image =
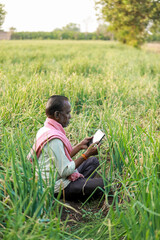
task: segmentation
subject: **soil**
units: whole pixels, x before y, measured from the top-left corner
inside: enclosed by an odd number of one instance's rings
[[[160,53],[160,43],[148,43],[143,46],[144,49],[158,53]]]
[[[67,225],[72,226],[80,222],[83,223],[87,222],[90,219],[97,214],[98,214],[105,217],[109,209],[107,205],[106,207],[106,202],[104,198],[104,197],[100,199],[92,199],[83,205],[83,203],[82,202],[66,201],[65,202],[61,201],[66,205],[68,206],[64,207],[63,206],[61,217],[62,222],[67,220]],[[108,201],[109,205],[111,205],[113,200],[113,197],[109,196]]]

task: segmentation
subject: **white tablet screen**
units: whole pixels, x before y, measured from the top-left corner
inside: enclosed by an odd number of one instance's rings
[[[98,130],[97,131],[94,135],[93,138],[93,143],[98,142],[102,141],[101,140],[105,135],[100,129]]]

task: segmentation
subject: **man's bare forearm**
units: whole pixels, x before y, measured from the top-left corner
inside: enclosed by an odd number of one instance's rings
[[[70,155],[71,157],[71,158],[75,156],[81,149],[82,151],[81,146],[80,144],[76,144],[78,145],[74,146],[72,151]]]
[[[78,158],[74,161],[75,163],[75,169],[79,167],[85,160],[81,155],[79,158]]]

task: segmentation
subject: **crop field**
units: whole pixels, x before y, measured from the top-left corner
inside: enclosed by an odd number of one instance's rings
[[[143,49],[136,49],[116,42],[95,41],[0,41],[0,94],[1,98],[0,113],[0,239],[54,239],[58,240],[63,239],[104,240],[122,239],[143,240],[160,239],[160,54],[154,51]],[[104,198],[95,203],[92,199],[84,203],[78,203],[79,208],[74,207],[73,212],[82,211],[81,221],[70,219],[69,213],[65,220],[62,219],[63,211],[65,207],[70,213],[71,207],[67,207],[66,202],[59,199],[55,199],[53,195],[54,181],[47,188],[42,182],[40,170],[37,177],[35,173],[38,163],[31,164],[26,157],[33,143],[36,132],[42,126],[45,119],[45,105],[48,97],[55,94],[60,94],[68,97],[72,107],[72,118],[69,126],[65,129],[68,137],[73,145],[87,136],[91,136],[100,127],[106,134],[99,155],[100,166],[99,173],[103,178],[108,178],[108,183],[105,187]],[[100,205],[105,201],[105,212],[101,207],[95,212],[90,208],[95,204]],[[112,191],[112,202],[108,200]]]

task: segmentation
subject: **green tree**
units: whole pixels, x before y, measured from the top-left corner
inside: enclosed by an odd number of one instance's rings
[[[0,30],[1,28],[1,27],[4,21],[6,13],[4,9],[4,5],[0,4]]]
[[[148,28],[151,24],[157,27],[160,22],[160,0],[100,0],[95,3],[99,6],[102,16],[102,18],[106,21],[110,23],[108,30],[111,30],[115,35],[117,39],[125,43],[135,46],[140,46],[144,41],[147,36],[148,32]]]
[[[63,31],[67,31],[80,32],[80,28],[79,24],[71,23],[67,24],[64,28],[63,26]]]
[[[107,24],[103,23],[101,24],[99,24],[96,30],[96,32],[98,39],[108,40],[113,39],[113,34],[112,33],[108,31],[108,27],[109,27]]]
[[[15,27],[11,27],[10,26],[9,31],[12,33],[16,32],[16,28]]]

